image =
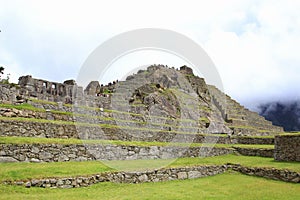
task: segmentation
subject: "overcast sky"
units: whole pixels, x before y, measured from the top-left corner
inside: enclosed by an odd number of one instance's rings
[[[223,82],[225,92],[246,106],[253,109],[257,104],[274,100],[295,100],[300,98],[300,1],[279,0],[275,1],[251,0],[221,1],[186,1],[158,1],[154,0],[148,1],[132,1],[128,0],[120,1],[26,1],[0,0],[0,65],[5,66],[5,73],[10,73],[13,81],[17,81],[18,77],[22,75],[30,74],[34,77],[60,82],[72,78],[76,79],[80,68],[91,52],[104,41],[120,33],[140,28],[160,28],[172,30],[185,35],[198,43],[208,54],[216,65]],[[118,80],[134,68],[144,64],[161,63],[171,66],[179,67],[184,61],[162,52],[140,52],[121,59],[114,64],[114,69],[109,71],[108,77],[113,74]]]

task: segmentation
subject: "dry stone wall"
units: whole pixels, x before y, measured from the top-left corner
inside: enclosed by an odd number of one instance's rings
[[[191,142],[202,143],[208,141],[216,141],[217,143],[230,144],[274,144],[274,138],[236,137],[209,136],[204,134],[194,134],[198,132],[188,127],[184,128],[186,133],[179,133],[175,131],[169,131],[170,126],[165,124],[160,126],[158,125],[151,129],[146,129],[142,126],[138,129],[131,129],[133,122],[121,123],[128,128],[118,127],[118,122],[111,120],[105,120],[97,118],[85,119],[87,118],[48,112],[36,112],[29,110],[20,110],[8,108],[0,108],[0,116],[5,117],[0,120],[1,131],[0,136],[38,137],[49,138],[68,138],[91,139],[98,139],[121,140],[141,141],[178,142]],[[26,118],[43,119],[43,121],[18,120],[19,117]],[[109,118],[111,113],[101,113],[101,116]],[[80,122],[85,122],[85,124],[72,124],[74,120]],[[99,126],[97,124],[113,125],[111,127]],[[92,123],[91,125],[87,125],[86,123]],[[90,111],[94,113],[98,111]],[[184,129],[180,128],[179,131]]]
[[[4,84],[0,84],[0,102],[5,102],[12,103],[16,101],[16,98],[19,93],[19,89],[18,89],[15,87],[11,87],[10,85]]]
[[[275,137],[275,149],[274,156],[275,160],[282,161],[300,161],[300,134],[294,135],[280,135]]]
[[[109,172],[87,176],[70,177],[56,178],[50,178],[27,180],[21,180],[13,182],[9,181],[3,182],[6,184],[11,184],[15,185],[24,186],[28,188],[32,187],[51,188],[73,188],[86,187],[95,184],[103,182],[128,183],[135,183],[156,182],[178,180],[192,179],[204,177],[211,176],[223,173],[230,169],[247,175],[256,176],[277,180],[288,182],[296,183],[300,183],[300,173],[284,169],[263,168],[253,167],[247,167],[239,165],[225,164],[227,165],[217,165],[199,166],[175,168],[167,168],[144,171],[136,172]]]
[[[239,154],[247,156],[253,156],[268,157],[273,158],[274,154],[274,149],[257,148],[243,148],[235,147],[235,149]]]
[[[105,128],[97,126],[90,126],[80,125],[76,126],[71,124],[63,124],[47,122],[34,122],[26,121],[8,120],[0,119],[0,123],[1,131],[0,136],[34,137],[47,138],[64,138],[91,139],[114,140],[132,141],[161,142],[187,142],[202,143],[211,141],[222,144],[256,144],[253,142],[258,141],[257,144],[265,144],[262,142],[266,141],[266,144],[272,144],[272,138],[247,138],[231,137],[233,138],[225,137],[211,136],[203,134],[187,134],[177,133],[173,131],[162,132],[146,130],[127,130],[116,128]]]
[[[0,136],[9,136],[30,137],[53,138],[66,138],[89,139],[115,140],[134,141],[144,141],[151,142],[155,141],[164,142],[195,142],[200,143],[207,140],[212,139],[212,141],[216,141],[219,143],[230,143],[229,139],[225,137],[219,137],[210,136],[206,136],[202,134],[187,134],[177,133],[173,131],[166,131],[162,132],[149,130],[140,130],[117,128],[108,128],[102,127],[95,125],[91,126],[87,125],[77,125],[69,124],[45,122],[41,122],[21,121],[5,119],[0,119],[1,132]]]
[[[233,165],[231,166],[232,170],[237,171],[241,173],[253,176],[256,176],[263,177],[275,180],[286,181],[284,182],[300,183],[300,173],[298,172],[293,171],[285,169],[266,168],[254,167],[247,167],[239,165]]]
[[[167,168],[152,170],[137,172],[111,172],[87,176],[59,178],[36,179],[28,181],[21,181],[11,182],[7,181],[6,184],[24,185],[29,188],[30,187],[55,188],[72,188],[85,187],[94,184],[102,182],[128,183],[135,183],[156,182],[176,180],[192,179],[210,176],[226,172],[227,166],[225,165],[220,166],[212,165],[210,166],[196,166],[192,167],[172,168]]]
[[[237,141],[232,142],[234,143],[241,144],[259,144],[270,145],[274,145],[274,137],[235,137],[233,138]]]
[[[176,147],[168,146],[164,147],[160,146],[150,146],[146,147],[140,146],[126,146],[120,145],[98,144],[65,144],[67,145],[59,144],[0,144],[0,162],[50,162],[73,161],[102,160],[125,160],[148,159],[166,159],[182,157],[200,157],[217,156],[232,153],[233,149],[221,148],[197,147]]]

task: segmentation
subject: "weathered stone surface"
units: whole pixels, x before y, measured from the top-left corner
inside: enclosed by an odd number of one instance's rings
[[[249,156],[253,156],[268,157],[273,158],[274,154],[274,149],[270,149],[256,148],[243,148],[235,147],[235,150],[242,155]]]
[[[68,145],[56,144],[0,144],[0,148],[5,155],[10,159],[16,161],[46,162],[76,161],[99,160],[124,160],[147,159],[165,159],[183,157],[215,156],[232,153],[233,149],[219,148],[197,147],[167,147],[159,146],[155,147],[131,146],[103,145],[99,144],[89,145],[77,145],[73,144]],[[205,150],[205,154],[201,153]]]
[[[40,160],[35,158],[31,158],[30,161],[31,162],[36,163],[40,163],[41,161]]]
[[[1,156],[0,158],[0,162],[6,163],[7,162],[18,162],[18,160],[14,158],[10,157],[5,157]]]
[[[286,182],[299,183],[300,181],[300,173],[284,169],[267,168],[251,167],[246,167],[238,165],[229,166],[234,170],[240,172],[244,174],[250,175],[263,177],[271,179],[284,181]]]
[[[31,186],[31,182],[26,182],[25,185],[26,188],[30,188]]]
[[[188,178],[191,179],[197,178],[201,177],[201,173],[197,171],[192,171],[188,172]]]
[[[145,174],[144,174],[140,176],[139,175],[138,180],[141,182],[147,182],[148,180],[148,176]]]
[[[179,172],[177,175],[178,179],[187,179],[188,177],[187,173],[185,172]]]
[[[300,136],[299,134],[297,135],[284,135],[276,136],[275,139],[275,149],[274,156],[275,160],[282,161],[300,161]]]
[[[100,85],[98,81],[91,81],[88,85],[84,91],[87,95],[95,95],[99,93],[100,93]]]
[[[46,161],[51,161],[53,157],[52,153],[43,151],[44,152],[39,153],[38,158],[39,156],[39,159],[48,162]]]

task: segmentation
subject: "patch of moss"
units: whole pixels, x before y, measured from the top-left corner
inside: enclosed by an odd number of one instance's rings
[[[27,103],[24,103],[19,105],[5,104],[0,104],[0,107],[5,108],[13,109],[24,110],[29,110],[39,112],[45,112],[45,110],[43,109],[37,108],[33,106],[32,105]]]
[[[201,117],[199,120],[205,123],[210,123],[210,120],[206,117]]]

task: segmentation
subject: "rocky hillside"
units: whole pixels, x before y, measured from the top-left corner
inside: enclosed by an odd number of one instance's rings
[[[107,123],[115,127],[130,127],[135,129],[138,133],[143,132],[160,131],[179,132],[189,134],[225,134],[237,136],[270,135],[275,135],[283,131],[282,127],[275,126],[269,121],[255,113],[246,109],[234,100],[214,86],[207,85],[204,79],[194,75],[192,69],[184,65],[179,69],[169,68],[162,65],[152,65],[147,68],[129,76],[125,81],[115,81],[106,85],[102,85],[97,81],[92,81],[85,90],[76,84],[75,80],[68,80],[63,83],[57,83],[39,79],[35,79],[30,76],[26,76],[20,77],[18,86],[4,85],[0,85],[0,101],[4,104],[22,104],[26,103],[38,109],[49,110],[56,110],[55,116],[51,116],[50,119],[58,117],[57,113],[62,112],[73,113],[73,119],[63,119],[80,123],[104,123],[102,119]],[[11,114],[16,117],[25,117],[18,114]],[[2,116],[8,115],[6,110]],[[46,117],[47,119],[47,114],[42,113]]]
[[[273,126],[271,122],[267,121],[256,113],[248,110],[215,87],[206,84],[204,79],[194,75],[191,68],[184,66],[177,70],[160,65],[154,65],[147,68],[147,70],[141,70],[136,74],[131,75],[123,82],[119,82],[114,89],[111,102],[114,109],[126,112],[129,111],[133,113],[141,114],[140,120],[144,122],[146,127],[150,118],[151,121],[151,116],[160,116],[164,118],[179,119],[171,122],[176,124],[169,125],[196,127],[192,131],[200,133],[220,133],[232,135],[273,135],[283,131],[281,127]],[[170,121],[160,120],[156,119],[156,123],[168,124]],[[188,124],[183,121],[187,119],[191,120],[193,123]],[[129,120],[136,117],[132,116]]]

